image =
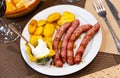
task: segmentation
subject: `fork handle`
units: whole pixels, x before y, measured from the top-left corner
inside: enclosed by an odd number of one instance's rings
[[[113,38],[118,51],[119,53],[120,51],[120,41],[114,32],[107,18],[105,17],[103,17],[103,18],[107,25],[111,33]]]

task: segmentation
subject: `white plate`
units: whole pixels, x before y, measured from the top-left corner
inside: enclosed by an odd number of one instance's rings
[[[49,63],[45,65],[39,65],[34,62],[30,62],[29,59],[29,58],[26,51],[25,42],[22,38],[20,41],[20,45],[21,53],[24,59],[29,66],[35,70],[43,74],[54,76],[61,76],[71,74],[78,71],[82,69],[86,66],[94,59],[98,52],[101,44],[102,38],[101,28],[96,35],[94,37],[89,43],[82,58],[83,60],[84,61],[77,65],[75,65],[69,66],[68,64],[64,64],[64,66],[62,68],[58,67],[50,67]],[[46,19],[48,15],[54,12],[58,12],[63,13],[65,11],[69,11],[73,13],[74,15],[75,13],[76,18],[80,20],[81,25],[85,24],[89,24],[93,25],[97,23],[97,20],[87,11],[82,8],[76,6],[70,5],[58,5],[56,6],[50,7],[42,11],[37,14],[32,18],[30,19],[34,19],[38,20],[42,19]],[[30,34],[29,36],[28,29],[28,25],[30,21],[29,21],[27,25],[25,27],[22,33],[23,36],[29,40]],[[80,40],[77,40],[75,44],[80,43],[81,39],[80,37]],[[82,37],[84,36],[83,34]],[[79,44],[78,45],[79,47]]]

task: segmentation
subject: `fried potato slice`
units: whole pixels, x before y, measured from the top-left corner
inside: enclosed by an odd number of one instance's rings
[[[58,20],[61,16],[62,15],[58,12],[55,12],[53,13],[49,15],[48,14],[47,21],[49,22],[53,22]]]
[[[53,35],[55,30],[55,27],[53,23],[47,23],[44,27],[43,35],[49,37]]]
[[[57,22],[58,25],[61,25],[67,22],[73,22],[74,19],[75,21],[75,15],[72,13],[68,11],[65,11],[61,17]]]
[[[37,26],[44,26],[47,22],[47,20],[39,20],[37,24]]]
[[[34,20],[31,20],[28,26],[28,30],[30,34],[33,34],[35,31],[37,27],[37,21],[33,19]]]
[[[38,42],[38,39],[42,39],[42,36],[40,35],[31,35],[30,38],[29,42],[30,40],[30,42],[34,47],[37,46]]]
[[[38,26],[40,27],[37,27],[34,33],[36,35],[42,35],[44,28],[43,26]]]

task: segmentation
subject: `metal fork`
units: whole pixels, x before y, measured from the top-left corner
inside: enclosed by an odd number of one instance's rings
[[[93,0],[93,3],[96,10],[98,14],[98,15],[102,17],[106,23],[111,33],[117,48],[118,52],[120,52],[120,41],[114,32],[106,16],[107,14],[107,13],[105,9],[101,0]]]

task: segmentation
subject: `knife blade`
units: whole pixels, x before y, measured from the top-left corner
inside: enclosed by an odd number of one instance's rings
[[[110,10],[115,18],[116,20],[120,20],[118,15],[118,11],[117,10],[113,4],[110,0],[105,0],[110,9]]]

